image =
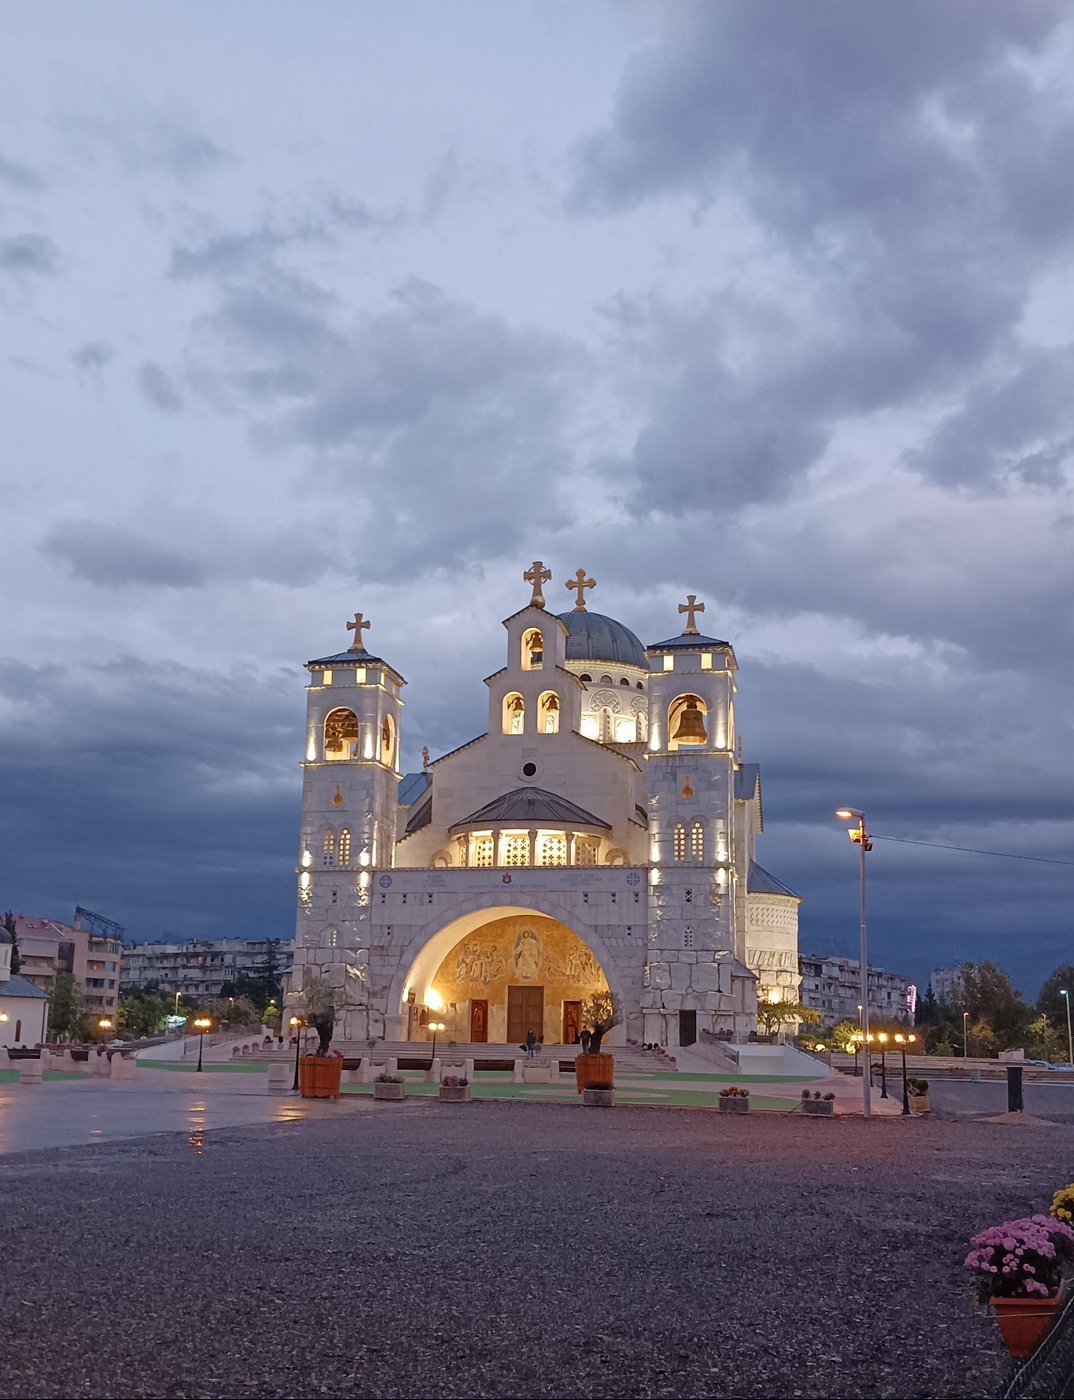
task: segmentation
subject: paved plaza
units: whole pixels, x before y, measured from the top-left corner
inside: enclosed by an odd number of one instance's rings
[[[212,1075],[213,1089],[161,1074],[161,1085],[56,1084],[0,1087],[0,1114],[13,1126],[52,1105],[61,1120],[93,1111],[101,1131],[88,1146],[9,1152],[0,1159],[0,1202],[7,1301],[0,1392],[5,1397],[445,1396],[979,1396],[995,1393],[1007,1366],[989,1313],[970,1309],[962,1262],[967,1236],[986,1224],[1040,1207],[1070,1174],[1074,1130],[1063,1123],[1019,1126],[964,1120],[805,1120],[773,1113],[733,1119],[674,1108],[621,1107],[611,1112],[514,1100],[447,1106],[425,1099],[380,1106],[354,1094],[335,1104],[306,1104],[255,1093],[256,1075]]]

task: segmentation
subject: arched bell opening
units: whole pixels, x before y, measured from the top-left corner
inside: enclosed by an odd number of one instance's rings
[[[708,744],[709,738],[707,723],[708,707],[702,698],[693,694],[685,694],[677,697],[670,703],[668,711],[668,747],[673,751],[681,747],[704,746]]]

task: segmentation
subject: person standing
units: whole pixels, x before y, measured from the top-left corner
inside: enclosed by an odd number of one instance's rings
[[[528,1032],[526,1038],[526,1055],[529,1060],[534,1058],[537,1042],[537,1038],[535,1030],[531,1028]]]
[[[592,1033],[588,1027],[583,1027],[580,1036],[581,1051],[584,1056],[589,1054],[592,1041]]]

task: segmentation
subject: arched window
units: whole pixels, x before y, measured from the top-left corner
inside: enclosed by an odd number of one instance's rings
[[[356,758],[358,754],[359,730],[357,717],[351,709],[340,708],[331,711],[326,717],[324,725],[324,756],[326,760],[335,761]]]
[[[575,839],[574,863],[579,866],[596,866],[598,862],[598,853],[599,843],[596,837],[581,836]]]
[[[705,856],[705,848],[704,827],[701,820],[695,819],[691,825],[690,838],[690,855],[693,862],[700,864],[704,862]]]
[[[524,732],[525,720],[525,703],[521,694],[514,692],[505,696],[503,703],[503,711],[502,728],[504,734],[520,735]]]
[[[543,635],[539,629],[532,629],[524,634],[522,642],[522,669],[527,670],[539,669],[543,668],[544,646]]]
[[[548,691],[542,694],[539,699],[538,706],[538,732],[549,734],[557,733],[559,728],[560,708],[558,697],[555,692]]]
[[[647,737],[647,706],[644,699],[634,699],[631,703],[630,709],[635,721],[635,732],[634,737],[636,741],[644,742]]]
[[[336,948],[338,943],[338,931],[337,927],[330,924],[326,930],[326,946],[330,948]]]
[[[508,866],[525,866],[529,864],[529,837],[528,832],[503,832],[500,839],[500,864]]]
[[[537,864],[541,866],[565,866],[567,862],[567,839],[565,833],[547,832],[541,832],[538,839]]]
[[[602,743],[611,743],[614,735],[614,722],[611,709],[603,706],[598,712],[600,732],[599,736]]]
[[[381,726],[381,760],[386,764],[392,764],[395,744],[395,736],[394,721],[390,715],[385,715]]]
[[[336,843],[334,830],[330,828],[325,828],[322,840],[322,866],[331,867],[335,865],[336,853]]]
[[[696,695],[680,695],[671,702],[668,712],[669,749],[674,750],[681,746],[705,745],[708,741],[708,733],[705,721],[708,711],[704,701]]]
[[[592,683],[592,676],[587,673],[582,673],[579,677],[580,681],[584,683]]]
[[[619,683],[621,687],[625,687],[629,688],[630,684],[629,680],[625,677],[620,679]]]
[[[643,682],[639,680],[636,683],[636,689],[640,691],[644,690]]]
[[[684,861],[686,857],[686,829],[684,823],[680,821],[675,824],[673,835],[673,857],[676,862]]]
[[[606,674],[601,676],[601,683],[604,684],[611,685],[613,682],[611,676]]]
[[[494,853],[492,835],[488,834],[471,838],[470,848],[471,852],[471,865],[477,867],[484,868],[492,866]]]
[[[349,867],[351,858],[351,834],[348,828],[343,827],[339,833],[338,850],[338,857],[340,866],[345,867]]]

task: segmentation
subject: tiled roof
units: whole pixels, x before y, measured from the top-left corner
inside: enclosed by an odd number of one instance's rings
[[[13,975],[6,981],[0,981],[0,997],[39,999],[47,999],[47,994],[21,975]]]
[[[707,647],[728,648],[731,644],[725,640],[712,638],[702,634],[680,634],[682,635],[649,645],[648,650],[655,651],[678,649],[693,649]]]

